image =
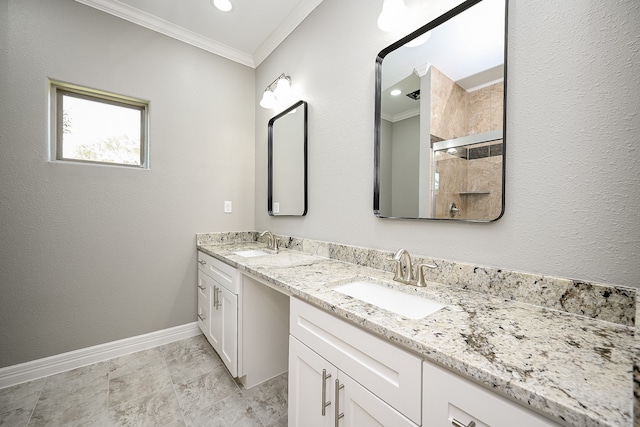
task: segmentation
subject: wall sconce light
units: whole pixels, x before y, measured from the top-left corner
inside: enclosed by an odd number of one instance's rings
[[[268,109],[274,108],[279,100],[287,100],[291,95],[291,77],[283,73],[274,80],[274,81],[267,86],[259,103],[261,107]]]
[[[382,31],[389,32],[394,32],[402,28],[402,27],[411,17],[408,9],[403,0],[384,0],[382,10],[377,21],[377,25]]]

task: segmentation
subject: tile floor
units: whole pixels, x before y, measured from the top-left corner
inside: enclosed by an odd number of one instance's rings
[[[232,378],[203,335],[76,369],[0,390],[0,427],[62,426],[66,427],[85,426],[149,426],[182,427],[186,426],[287,427],[287,373],[248,390]]]

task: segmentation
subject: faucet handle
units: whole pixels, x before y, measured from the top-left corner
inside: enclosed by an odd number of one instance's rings
[[[439,268],[436,266],[438,265],[422,263],[417,265],[417,279],[416,286],[419,287],[425,287],[426,285],[426,280],[424,275],[424,271],[423,267],[427,267],[433,269]]]

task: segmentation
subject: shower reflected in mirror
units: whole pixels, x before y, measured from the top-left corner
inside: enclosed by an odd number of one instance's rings
[[[468,0],[408,36],[381,51],[376,60],[375,151],[374,214],[380,217],[488,222],[501,218],[504,210],[504,190],[506,43],[507,0]]]

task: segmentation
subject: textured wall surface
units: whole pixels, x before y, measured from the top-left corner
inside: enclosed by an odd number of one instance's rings
[[[195,321],[195,232],[270,228],[277,233],[389,250],[405,247],[414,254],[582,280],[640,287],[640,184],[640,77],[640,3],[634,0],[595,3],[584,0],[527,2],[510,1],[507,95],[506,215],[496,223],[478,224],[378,219],[372,214],[373,182],[374,59],[378,52],[400,36],[380,32],[375,25],[381,1],[325,0],[265,62],[255,71],[68,0],[11,0],[0,2],[0,349],[0,367]],[[140,171],[47,163],[47,81],[48,77],[151,100],[151,171]],[[276,113],[256,106],[265,86],[283,71],[293,76],[293,87],[309,104],[309,215],[298,218],[267,216],[267,121]],[[222,214],[222,201],[233,200],[234,214]]]
[[[0,289],[0,367],[196,321],[196,291],[195,232],[254,228],[254,70],[221,58],[69,0],[12,0],[0,2],[0,83]],[[51,78],[150,100],[150,171],[47,162],[48,78]],[[233,200],[234,214],[223,214],[223,200]]]
[[[309,101],[309,214],[302,218],[269,218],[266,213],[266,123],[277,112],[256,108],[256,228],[291,235],[390,250],[404,247],[416,254],[535,273],[636,287],[640,286],[640,151],[640,3],[634,0],[611,2],[592,2],[583,0],[530,2],[511,0],[509,15],[506,159],[506,207],[504,217],[494,223],[484,224],[378,219],[373,215],[374,61],[378,52],[399,37],[380,32],[375,25],[381,2],[364,3],[356,0],[325,0],[268,59],[256,69],[256,97],[274,77],[285,70],[291,76],[299,97]]]

